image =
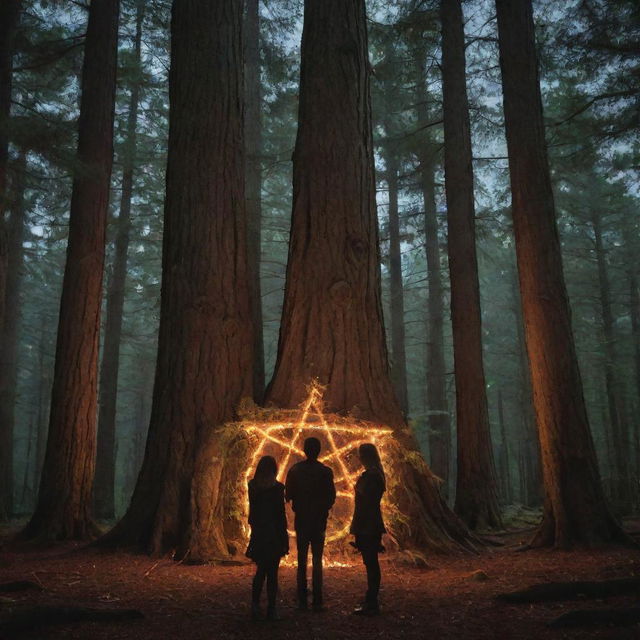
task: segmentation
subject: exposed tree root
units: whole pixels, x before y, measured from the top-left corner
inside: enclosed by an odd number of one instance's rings
[[[0,584],[0,592],[12,592],[21,591],[32,590],[43,591],[42,587],[36,583],[32,581],[24,580],[16,581],[4,583]]]
[[[544,583],[531,586],[523,590],[507,593],[497,594],[496,599],[511,603],[528,603],[567,600],[580,597],[599,598],[636,593],[640,593],[640,577],[630,577],[600,581],[581,581]]]
[[[579,610],[571,611],[561,615],[550,622],[546,625],[553,628],[584,627],[609,626],[629,626],[640,623],[640,607],[633,607],[622,609],[586,610]]]

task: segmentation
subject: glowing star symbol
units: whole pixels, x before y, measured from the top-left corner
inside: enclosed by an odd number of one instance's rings
[[[336,503],[331,512],[328,525],[327,542],[344,538],[348,533],[353,507],[355,482],[362,471],[356,451],[361,443],[370,442],[377,446],[384,463],[384,450],[386,441],[393,433],[391,429],[379,427],[372,424],[335,416],[329,422],[324,414],[322,404],[323,387],[314,381],[309,388],[309,395],[301,406],[298,420],[272,420],[244,419],[244,426],[250,437],[255,439],[256,444],[244,477],[247,482],[253,474],[258,461],[264,455],[273,455],[278,463],[279,472],[278,479],[283,482],[290,465],[304,459],[303,444],[306,437],[315,436],[321,441],[322,451],[319,460],[333,469],[337,496]],[[282,413],[275,412],[274,416],[282,417]],[[293,419],[296,412],[288,412]]]

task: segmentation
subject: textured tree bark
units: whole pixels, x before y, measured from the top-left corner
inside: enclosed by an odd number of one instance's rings
[[[9,117],[11,109],[11,85],[13,50],[13,42],[20,12],[20,1],[0,3],[0,336],[4,330],[7,297],[9,261],[9,231],[4,217],[9,201],[7,186],[7,166],[9,158]],[[10,519],[13,506],[13,423],[2,420],[0,424],[0,482],[0,520]],[[0,357],[4,360],[5,356],[1,353],[2,347],[0,343]],[[6,382],[0,381],[0,386],[5,386]],[[14,411],[7,407],[5,411]]]
[[[282,407],[297,407],[307,395],[306,387],[313,377],[325,385],[324,406],[327,411],[353,415],[393,427],[399,442],[410,453],[399,462],[400,488],[394,499],[409,522],[403,543],[444,551],[472,546],[474,538],[440,498],[435,479],[420,457],[415,439],[406,426],[390,380],[380,301],[380,279],[369,89],[370,68],[367,55],[367,38],[364,0],[306,0],[303,31],[298,132],[294,154],[293,212],[283,313],[275,374],[267,390],[267,401]]]
[[[505,504],[511,504],[512,499],[512,495],[510,477],[510,454],[507,437],[502,390],[498,389],[498,419],[501,439],[500,443],[499,468],[499,477],[502,499]]]
[[[451,430],[446,384],[446,369],[443,332],[444,322],[444,306],[440,260],[439,233],[435,198],[434,169],[432,156],[425,150],[420,157],[422,190],[424,207],[424,225],[428,288],[427,313],[427,383],[426,388],[429,434],[429,445],[431,470],[443,480],[442,487],[443,494],[447,498],[450,470]]]
[[[95,532],[91,514],[92,487],[95,463],[98,356],[106,225],[113,151],[113,132],[119,5],[118,0],[93,0],[90,7],[82,75],[82,91],[79,123],[78,160],[82,167],[74,176],[70,211],[69,234],[58,330],[48,438],[36,511],[22,533],[23,538],[63,539],[86,538]]]
[[[617,392],[615,342],[609,280],[602,234],[602,222],[598,211],[592,209],[590,221],[594,237],[594,243],[598,277],[600,312],[604,342],[604,372],[609,424],[611,431],[611,439],[613,447],[615,476],[613,491],[613,502],[617,512],[624,515],[628,514],[631,508],[631,502],[629,468],[629,445],[626,421],[624,415],[620,411],[620,399]]]
[[[234,419],[238,401],[252,394],[252,333],[247,271],[244,175],[242,38],[242,0],[174,0],[171,25],[170,120],[163,248],[163,268],[158,357],[149,431],[143,465],[126,515],[103,540],[104,545],[132,546],[154,554],[175,550],[175,556],[197,562],[228,554],[222,510],[227,467],[235,463],[227,448],[233,441],[224,425]]]
[[[253,376],[254,402],[259,403],[263,401],[265,385],[264,348],[260,275],[261,249],[261,229],[262,215],[261,200],[262,178],[262,96],[260,76],[260,25],[259,0],[246,0],[245,25],[245,94],[246,98],[245,113],[246,183],[247,233],[247,243],[251,309],[254,332],[254,359]]]
[[[480,299],[475,240],[475,221],[471,141],[466,87],[464,33],[460,0],[442,0],[441,7],[442,31],[442,62],[445,162],[445,185],[447,204],[449,266],[451,286],[451,303],[456,391],[457,439],[457,473],[455,511],[472,529],[501,527],[501,518],[497,496],[497,486],[490,432],[483,361]]]
[[[579,544],[593,545],[627,538],[611,513],[602,489],[584,402],[581,379],[577,364],[568,300],[563,276],[562,261],[547,157],[535,47],[533,18],[530,0],[497,0],[497,10],[506,131],[509,158],[514,228],[525,332],[542,459],[545,496],[543,521],[531,545],[567,548]]]
[[[106,317],[100,379],[96,468],[94,487],[94,511],[97,518],[108,520],[115,517],[114,497],[116,450],[116,411],[120,349],[131,220],[131,209],[136,149],[136,132],[140,87],[140,75],[136,74],[131,90],[127,123],[127,137],[123,161],[122,187],[116,236],[114,261],[107,288]],[[142,34],[143,4],[139,2],[137,8],[134,56],[136,67],[140,67]]]
[[[7,189],[7,177],[9,142],[8,136],[11,101],[13,45],[15,32],[18,24],[21,6],[21,0],[0,2],[0,333],[3,329],[7,294],[6,290],[9,255],[9,242],[5,219],[5,211],[9,202],[9,197]],[[11,504],[6,502],[9,495],[7,488],[7,492],[0,490],[0,520],[10,516]],[[8,458],[7,448],[12,446],[8,425],[5,429],[0,423],[0,445]],[[3,464],[1,477],[3,482],[8,482],[11,472],[11,459],[0,460]]]
[[[388,145],[384,153],[386,168],[385,175],[388,187],[389,249],[390,301],[391,337],[391,366],[390,371],[392,383],[402,411],[406,417],[409,408],[408,401],[405,342],[404,309],[404,294],[403,287],[399,221],[398,198],[398,162],[392,145]],[[386,126],[386,135],[390,136],[390,127]]]
[[[15,163],[15,175],[11,191],[10,216],[7,223],[8,256],[5,296],[6,305],[4,321],[0,334],[0,519],[9,519],[13,513],[14,481],[13,448],[17,383],[17,351],[21,306],[20,293],[24,254],[23,245],[25,233],[25,212],[24,197],[26,173],[26,154],[21,152]]]
[[[36,448],[36,462],[34,466],[34,479],[33,486],[37,487],[40,481],[46,447],[48,423],[47,419],[49,414],[50,406],[50,390],[51,386],[50,373],[50,369],[46,366],[47,330],[47,320],[44,313],[41,318],[40,327],[40,332],[38,344],[38,375],[39,383],[36,398],[37,396],[38,422]]]
[[[540,453],[540,449],[536,431],[535,418],[533,408],[530,374],[527,359],[525,339],[517,271],[517,266],[513,264],[513,269],[510,273],[510,279],[514,303],[513,310],[517,338],[518,360],[518,401],[521,417],[520,430],[521,448],[520,446],[522,483],[521,499],[524,504],[531,507],[539,507],[543,502]]]

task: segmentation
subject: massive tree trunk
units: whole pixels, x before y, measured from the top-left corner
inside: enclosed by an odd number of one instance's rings
[[[88,537],[95,531],[91,516],[91,500],[95,460],[98,356],[106,225],[113,151],[113,133],[119,0],[93,0],[90,7],[82,75],[82,92],[79,123],[78,160],[81,166],[74,177],[71,202],[67,253],[59,320],[48,439],[36,510],[21,535],[26,538],[67,539]]]
[[[545,500],[543,520],[532,544],[566,548],[579,544],[591,545],[625,539],[625,534],[611,513],[602,490],[592,438],[589,427],[577,362],[568,301],[563,274],[562,262],[546,148],[535,46],[531,0],[497,0],[497,11],[506,127],[512,195],[512,208],[523,314],[535,409],[541,446]]]
[[[114,495],[116,451],[116,412],[120,348],[127,268],[136,148],[136,132],[140,86],[140,75],[143,5],[139,3],[137,9],[134,54],[136,69],[135,77],[131,90],[127,123],[127,135],[123,157],[122,189],[117,227],[113,265],[107,287],[106,318],[100,380],[96,469],[94,488],[94,510],[97,518],[109,520],[114,518]]]
[[[625,417],[620,411],[620,401],[617,390],[614,325],[611,304],[610,287],[605,252],[602,235],[602,223],[599,212],[595,208],[591,210],[590,222],[594,237],[594,245],[598,276],[600,312],[604,342],[604,372],[608,414],[608,421],[611,432],[611,439],[613,446],[615,480],[613,487],[614,504],[617,511],[623,514],[627,514],[631,507],[629,468],[629,445]]]
[[[245,27],[245,128],[246,174],[247,242],[251,312],[254,330],[254,343],[253,392],[255,401],[259,403],[263,400],[265,385],[264,348],[260,275],[262,210],[261,203],[262,177],[262,97],[260,73],[260,25],[259,0],[246,0]]]
[[[475,242],[475,221],[471,141],[466,87],[464,33],[460,0],[442,0],[441,8],[442,28],[442,62],[445,162],[445,184],[447,205],[449,266],[451,285],[451,303],[456,391],[457,441],[457,474],[455,511],[472,528],[501,527],[501,517],[498,504],[496,478],[491,440],[483,363],[480,299]]]
[[[364,0],[306,0],[303,31],[298,134],[294,154],[293,212],[283,313],[275,372],[267,392],[267,400],[281,407],[297,407],[306,396],[309,382],[315,377],[327,387],[323,398],[325,410],[356,416],[393,427],[399,442],[412,453],[398,461],[401,478],[395,501],[409,523],[403,542],[432,549],[445,550],[471,546],[472,535],[440,498],[435,480],[417,452],[417,445],[405,422],[390,381],[380,299],[380,274],[369,91],[369,68]]]
[[[17,359],[18,333],[21,307],[20,294],[24,253],[23,246],[25,231],[25,209],[24,198],[26,174],[26,154],[21,152],[14,165],[11,193],[10,216],[6,225],[7,229],[8,251],[4,323],[0,331],[0,492],[0,519],[9,519],[13,512],[14,482],[13,449],[17,379]]]
[[[233,434],[223,426],[234,418],[238,402],[252,393],[252,335],[247,273],[242,100],[242,0],[174,0],[171,25],[170,120],[164,228],[161,302],[158,356],[151,416],[144,462],[126,515],[105,539],[104,544],[132,546],[155,554],[175,550],[177,557],[198,561],[229,554],[224,534],[225,485],[238,459],[226,449]]]
[[[11,99],[12,64],[14,35],[18,22],[20,7],[20,0],[0,2],[0,336],[3,332],[7,293],[7,277],[9,257],[9,243],[7,226],[5,220],[5,213],[9,200],[7,185],[8,145],[9,147],[8,133]],[[0,490],[0,520],[10,517],[12,509],[12,470],[13,430],[11,425],[2,421],[0,425],[0,479],[2,483]]]
[[[386,167],[385,176],[388,187],[389,264],[391,339],[391,379],[403,414],[408,415],[408,398],[405,341],[404,308],[404,296],[402,272],[398,196],[398,161],[393,143],[389,142],[384,148],[384,155]],[[385,128],[387,137],[391,136],[390,127]]]

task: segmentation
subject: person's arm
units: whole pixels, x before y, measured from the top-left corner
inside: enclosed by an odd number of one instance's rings
[[[282,542],[284,550],[288,553],[289,549],[288,533],[287,528],[287,521],[285,507],[284,492],[283,490],[278,501],[276,517],[277,516],[278,529]]]
[[[295,492],[295,472],[293,466],[288,470],[285,482],[285,500],[288,502],[293,500]]]
[[[331,509],[335,502],[336,498],[336,491],[334,481],[333,471],[329,468],[327,468],[327,475],[326,473],[327,481],[327,512]]]

